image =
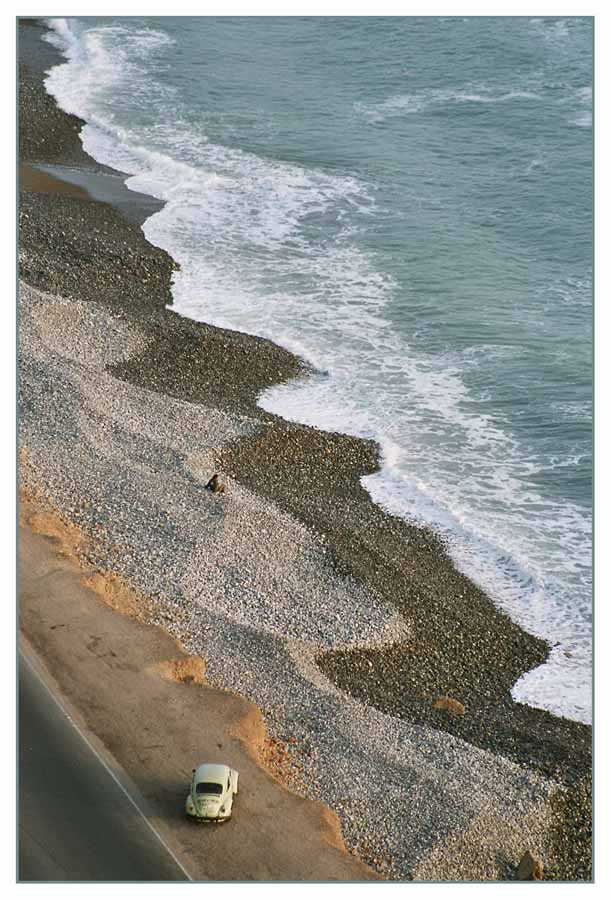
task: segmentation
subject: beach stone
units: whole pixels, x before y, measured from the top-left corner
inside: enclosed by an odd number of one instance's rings
[[[442,696],[435,701],[433,705],[435,709],[440,709],[446,711],[455,716],[463,716],[465,712],[465,707],[461,702],[448,696]]]
[[[263,708],[271,737],[284,738],[294,758],[306,735],[313,747],[303,772],[308,794],[338,811],[347,846],[356,850],[366,840],[370,859],[394,858],[392,878],[450,879],[514,877],[523,848],[545,846],[547,879],[590,878],[590,728],[512,702],[508,690],[521,673],[544,661],[550,649],[497,613],[487,598],[452,567],[439,539],[374,507],[360,480],[378,470],[379,449],[374,443],[277,420],[255,404],[263,388],[306,372],[299,361],[271,342],[191,321],[171,311],[170,271],[178,266],[165,253],[146,244],[141,232],[101,203],[24,192],[21,202],[21,266],[25,280],[70,299],[48,296],[23,285],[20,303],[20,434],[27,456],[19,477],[89,531],[105,529],[82,556],[101,571],[114,571],[156,603],[151,622],[169,629],[203,663],[207,682],[243,694]],[[207,472],[217,463],[231,480],[231,503],[201,503]],[[433,698],[458,684],[470,714],[437,715]],[[40,103],[28,102],[32,129],[53,113],[44,99],[41,77],[36,85]],[[553,846],[547,844],[546,802],[553,797]],[[569,779],[574,779],[562,792],[546,778]],[[193,671],[168,672],[189,681]],[[72,132],[75,159],[81,143]],[[388,806],[389,784],[397,801]]]
[[[538,881],[543,880],[543,865],[540,859],[532,854],[528,849],[524,854],[518,866],[516,875],[516,879],[520,881]]]

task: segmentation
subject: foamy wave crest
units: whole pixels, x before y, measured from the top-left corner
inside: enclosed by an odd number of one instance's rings
[[[570,124],[582,128],[592,128],[592,112],[586,112],[578,115],[570,120]]]
[[[61,51],[68,61],[67,65],[53,67],[47,75],[45,87],[64,111],[90,122],[105,124],[106,118],[113,120],[112,102],[121,88],[133,91],[146,86],[149,60],[162,47],[173,43],[172,39],[163,32],[148,28],[131,28],[120,26],[104,26],[84,30],[76,20],[63,18],[46,19],[50,31],[45,38]]]
[[[543,100],[540,95],[531,91],[521,90],[511,90],[499,93],[484,88],[479,91],[466,89],[457,91],[433,89],[414,94],[405,94],[393,96],[382,102],[374,105],[355,102],[355,110],[366,119],[372,122],[381,122],[388,118],[418,113],[433,108],[459,104],[494,104],[517,100]]]
[[[530,23],[534,26],[534,33],[543,38],[546,43],[555,48],[564,49],[571,37],[571,26],[572,24],[570,19],[543,18],[533,18]]]
[[[564,104],[581,107],[581,111],[569,118],[569,124],[581,128],[592,128],[592,85],[579,88],[562,100]]]

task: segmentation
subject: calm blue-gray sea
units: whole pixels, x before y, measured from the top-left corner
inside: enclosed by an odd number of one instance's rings
[[[143,227],[148,239],[168,250],[182,266],[174,285],[174,308],[186,316],[271,338],[312,362],[321,374],[302,383],[270,390],[260,399],[265,408],[316,426],[376,438],[383,450],[383,470],[363,481],[375,500],[394,513],[433,525],[446,538],[453,557],[517,622],[555,645],[549,662],[515,684],[515,698],[587,722],[590,716],[591,566],[592,19],[586,18],[163,18],[51,19],[49,39],[66,55],[66,63],[51,70],[46,85],[61,107],[84,118],[83,145],[92,156],[133,176],[128,185],[168,201]]]

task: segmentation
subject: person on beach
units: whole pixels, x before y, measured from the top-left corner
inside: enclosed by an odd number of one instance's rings
[[[219,480],[219,476],[215,473],[207,483],[206,487],[213,492],[217,493],[221,493],[225,491],[225,485]]]

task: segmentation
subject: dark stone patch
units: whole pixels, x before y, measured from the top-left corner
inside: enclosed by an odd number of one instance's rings
[[[147,242],[141,230],[133,227],[115,210],[106,204],[64,196],[21,191],[19,212],[21,261],[20,276],[29,284],[40,289],[87,301],[99,302],[132,315],[158,312],[171,302],[171,275],[176,266],[168,254]]]
[[[566,791],[557,793],[551,802],[551,811],[553,820],[551,849],[546,864],[544,878],[548,881],[592,881],[592,773],[588,773]]]
[[[240,333],[211,327],[166,311],[166,314],[144,324],[152,338],[152,342],[144,353],[109,369],[116,377],[172,397],[226,409],[252,411],[258,394],[265,388],[293,377],[302,371],[299,361],[286,351],[268,341],[249,337]]]

